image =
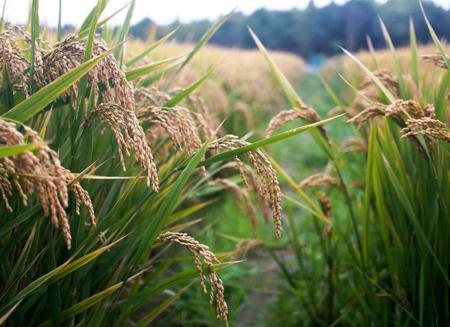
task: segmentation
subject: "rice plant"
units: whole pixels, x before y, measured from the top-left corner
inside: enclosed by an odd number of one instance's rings
[[[13,326],[110,326],[185,325],[360,326],[449,326],[449,255],[450,193],[449,156],[450,131],[449,107],[450,61],[447,48],[438,37],[420,6],[434,45],[417,46],[413,20],[410,24],[410,47],[397,50],[384,23],[379,22],[388,50],[375,51],[368,38],[369,52],[353,54],[343,48],[343,57],[331,59],[320,72],[313,94],[296,87],[305,70],[302,59],[283,53],[270,54],[251,28],[249,32],[258,50],[229,50],[205,45],[235,11],[223,16],[193,45],[168,44],[179,28],[158,39],[143,43],[128,39],[135,1],[104,18],[107,0],[99,0],[76,32],[63,36],[61,16],[55,32],[40,28],[39,0],[32,0],[26,28],[0,20],[0,261],[0,325]],[[252,302],[269,280],[270,301],[256,301],[244,320],[239,309],[243,302]],[[126,15],[122,24],[115,28],[109,23],[121,11]],[[245,256],[255,249],[264,263]],[[316,97],[328,105],[329,112],[314,104]],[[273,264],[278,275],[261,268]],[[313,161],[308,168],[298,156]]]
[[[219,122],[215,121],[202,100],[193,93],[210,74],[205,75],[185,88],[173,87],[179,75],[229,15],[220,19],[183,59],[147,63],[145,57],[171,36],[166,37],[133,56],[127,54],[126,40],[134,7],[134,0],[129,4],[124,23],[113,32],[107,23],[113,16],[100,20],[108,1],[99,0],[75,35],[62,36],[60,21],[56,34],[56,41],[41,34],[39,22],[39,0],[32,0],[27,29],[1,21],[0,52],[2,71],[0,121],[0,191],[2,198],[0,206],[0,255],[2,263],[0,270],[0,323],[10,326],[35,325],[148,325],[156,319],[192,285],[192,279],[199,278],[202,290],[209,295],[209,302],[215,306],[218,319],[228,325],[227,297],[219,271],[233,265],[233,253],[216,254],[185,232],[201,222],[195,215],[214,201],[201,195],[210,192],[216,182],[239,173],[249,192],[253,192],[262,211],[273,216],[276,237],[281,235],[281,193],[275,170],[262,147],[318,127],[336,117],[249,143],[233,135],[221,135]],[[180,245],[193,259],[175,254],[171,245]],[[194,267],[186,270],[182,262],[194,261]],[[95,33],[101,28],[101,36]]]
[[[325,147],[322,140],[326,135],[325,126],[321,137],[314,136],[330,161],[323,170],[297,183],[275,162],[275,167],[297,196],[285,196],[292,209],[288,217],[289,246],[294,255],[293,259],[285,261],[269,248],[271,254],[279,266],[286,290],[277,304],[271,323],[293,325],[302,320],[305,325],[395,325],[444,326],[449,323],[448,291],[449,287],[448,237],[449,219],[449,116],[448,110],[449,58],[427,19],[428,27],[435,44],[435,52],[419,57],[412,22],[409,67],[401,62],[389,35],[388,29],[381,23],[391,58],[391,71],[378,61],[378,53],[371,53],[373,72],[356,56],[343,49],[356,66],[341,73],[340,79],[352,92],[351,96],[339,85],[339,94],[323,79],[323,86],[339,111],[347,114],[349,127],[354,126],[354,135],[349,138],[339,138],[339,145],[330,140]],[[295,119],[308,120],[308,108],[276,66],[255,34],[255,40],[294,109],[282,112],[270,122],[266,132],[270,134],[284,124]],[[300,208],[311,220],[298,224],[292,211]],[[292,315],[278,315],[277,310],[288,310]],[[353,75],[356,69],[360,69],[362,74]],[[430,68],[429,61],[436,67]]]

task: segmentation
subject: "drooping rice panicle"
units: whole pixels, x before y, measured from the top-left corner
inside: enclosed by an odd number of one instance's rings
[[[279,128],[295,119],[303,119],[308,121],[312,123],[320,121],[321,119],[320,117],[314,109],[308,107],[304,109],[298,110],[300,109],[294,109],[283,111],[274,116],[271,120],[266,130],[266,135],[270,136],[275,131],[279,129]]]
[[[210,109],[206,104],[205,100],[200,96],[196,94],[190,94],[187,98],[187,102],[189,106],[192,110],[193,116],[197,123],[198,129],[202,132],[205,139],[211,139],[215,137],[215,130],[219,124],[217,120],[212,113]]]
[[[444,69],[448,69],[448,68],[447,64],[443,57],[440,53],[434,53],[436,54],[432,54],[422,55],[422,59],[427,62],[429,62],[440,68]],[[450,60],[450,59],[447,55],[447,60]]]
[[[406,120],[406,127],[401,130],[402,137],[410,137],[420,135],[424,135],[432,139],[439,139],[450,143],[450,131],[446,124],[439,120],[428,117],[424,117],[417,119],[410,119]]]
[[[397,118],[401,118],[404,116],[415,118],[420,118],[424,116],[426,112],[421,108],[420,104],[413,100],[402,100],[400,99],[385,107],[386,116],[392,116]]]
[[[380,107],[373,106],[366,109],[347,120],[348,123],[354,123],[360,126],[367,122],[375,117],[383,115],[383,111],[378,108]]]
[[[385,69],[378,69],[372,72],[390,92],[395,95],[398,95],[399,91],[399,85],[397,79],[389,70]],[[362,83],[362,92],[368,95],[374,94],[373,93],[370,88],[372,87],[376,87],[372,79],[366,76]]]
[[[128,114],[132,115],[135,108],[134,89],[131,84],[127,81],[125,74],[119,66],[114,56],[110,54],[87,73],[89,87],[95,88],[96,102],[110,102],[119,104]],[[71,35],[55,45],[43,59],[45,84],[47,84],[69,71],[78,66],[84,61],[84,56],[87,40],[84,38],[80,39],[75,35]],[[92,52],[93,56],[98,56],[109,50],[103,42],[98,40],[94,40]],[[67,93],[66,96],[70,96],[75,108],[78,94],[78,84],[74,84]]]
[[[216,302],[216,308],[217,318],[224,321],[227,327],[228,325],[228,307],[224,295],[224,289],[222,281],[218,275],[214,271],[213,265],[220,263],[215,254],[211,252],[207,246],[200,243],[192,237],[185,233],[163,232],[158,237],[156,241],[161,243],[166,242],[172,242],[180,244],[188,250],[194,257],[195,265],[199,273],[202,288],[205,293],[207,293],[207,289],[205,281],[207,272],[211,285],[210,298],[210,302],[212,305],[215,297]],[[206,265],[208,271],[205,273],[202,265]]]
[[[258,150],[249,152],[245,155],[250,163],[255,173],[253,181],[248,178],[249,176],[241,167],[239,171],[246,185],[254,188],[251,190],[264,200],[265,207],[270,206],[272,210],[274,225],[275,223],[275,234],[277,238],[281,237],[282,222],[281,209],[281,192],[275,170],[267,156],[259,148]],[[235,149],[249,144],[248,142],[244,141],[233,135],[227,135],[219,139],[218,139],[211,143],[210,149],[216,151],[223,151]]]
[[[341,185],[338,179],[323,173],[319,173],[310,176],[302,181],[299,185],[300,188],[312,187],[323,186],[331,186],[338,187],[338,189]]]
[[[331,222],[329,223],[324,225],[322,231],[322,236],[325,240],[329,237],[332,230],[332,222],[331,224],[332,216],[332,210],[333,210],[331,201],[327,193],[322,191],[318,197],[318,198],[321,208],[326,218]]]
[[[169,136],[174,146],[181,150],[184,150],[191,154],[200,148],[201,142],[197,128],[189,110],[180,106],[176,106],[172,108],[167,108],[167,109],[154,106],[144,107],[139,109],[137,114],[139,119],[144,122],[148,122],[160,126],[164,130],[165,134]],[[151,126],[146,132],[151,135],[153,131]]]
[[[29,92],[28,86],[29,80],[29,76],[28,72],[30,64],[27,54],[30,50],[32,40],[31,39],[31,35],[22,27],[15,27],[8,23],[6,23],[0,35],[0,66],[6,65],[6,67],[14,90],[22,92],[27,96]],[[48,43],[42,40],[38,40],[35,51],[34,74],[34,82],[39,85],[42,85],[43,73],[43,51],[39,45],[41,44],[48,45]]]
[[[46,216],[50,215],[53,225],[61,230],[68,248],[71,249],[71,239],[70,226],[65,209],[68,205],[68,190],[71,190],[75,198],[77,206],[76,211],[79,215],[81,203],[87,208],[91,224],[95,226],[95,216],[92,203],[88,193],[82,188],[78,181],[73,183],[74,178],[70,172],[61,165],[57,154],[44,143],[36,132],[27,126],[23,126],[25,131],[23,134],[18,131],[15,124],[0,119],[0,145],[19,145],[27,142],[37,144],[38,148],[36,154],[29,151],[11,157],[0,158],[0,192],[7,208],[12,211],[8,198],[13,195],[12,190],[14,185],[23,204],[27,205],[29,201],[28,196],[32,194],[36,195]]]
[[[130,150],[134,150],[136,157],[140,163],[142,168],[147,174],[147,185],[151,185],[154,191],[158,193],[158,177],[157,170],[150,147],[147,142],[144,131],[139,122],[134,110],[131,113],[120,105],[113,103],[102,103],[91,112],[88,118],[88,123],[92,118],[98,117],[103,121],[109,125],[115,136],[118,146],[118,151],[119,159],[124,170],[126,169],[123,152],[128,156],[132,155]]]

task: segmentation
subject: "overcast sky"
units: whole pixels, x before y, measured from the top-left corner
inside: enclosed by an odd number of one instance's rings
[[[294,8],[292,7],[303,8],[308,4],[309,0],[137,0],[133,20],[134,23],[145,17],[149,17],[158,23],[163,24],[168,23],[178,18],[181,22],[185,22],[207,18],[210,19],[215,19],[219,16],[228,12],[236,6],[239,10],[245,13],[250,13],[261,7],[284,10]],[[62,17],[63,23],[67,23],[79,25],[96,3],[96,0],[63,0],[62,13]],[[28,7],[31,0],[7,0],[6,5],[6,14],[7,20],[17,23],[24,23],[27,18]],[[58,6],[59,0],[40,0],[40,16],[41,22],[56,27],[58,14]],[[110,0],[106,10],[105,9],[104,17],[114,12],[129,2],[131,0]],[[450,8],[450,0],[433,0],[446,8]],[[331,0],[315,0],[315,4],[319,6],[328,4]],[[122,15],[117,17],[115,22],[120,22],[126,13],[121,13]],[[335,0],[336,3],[343,3],[347,0]],[[2,6],[5,0],[1,0]]]

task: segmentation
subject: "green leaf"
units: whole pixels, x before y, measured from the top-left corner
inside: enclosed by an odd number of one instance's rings
[[[275,62],[269,54],[262,43],[253,31],[249,27],[249,31],[257,46],[259,50],[262,54],[269,65],[270,68],[277,81],[289,102],[295,109],[300,110],[307,108],[307,106],[297,93],[293,87],[285,76],[277,66]],[[314,129],[311,130],[311,134],[316,142],[330,158],[333,158],[334,156],[331,150],[328,142],[328,138],[325,132]],[[309,121],[302,119],[305,123],[309,123]]]
[[[321,76],[319,75],[320,80],[330,98],[332,99],[336,106],[343,109],[345,108],[342,102],[326,80]]]
[[[128,6],[130,4],[126,4],[118,10],[112,14],[98,22],[96,26],[96,30],[97,30],[103,26],[118,14]],[[89,25],[87,25],[84,29],[80,29],[78,36],[81,38],[86,36],[89,32]],[[104,7],[102,7],[103,9],[100,10],[104,11]],[[95,10],[97,7],[93,9]]]
[[[91,11],[82,24],[80,28],[80,31],[89,31],[89,27],[91,26],[91,22],[94,18],[95,16],[95,12],[97,9],[97,4]],[[101,7],[101,11],[103,11],[108,3],[109,1],[110,0],[106,0],[104,3],[102,9]]]
[[[6,5],[7,1],[5,0],[3,4],[2,10],[2,14],[0,24],[0,32],[2,32],[4,25],[5,20],[4,22],[5,13]]]
[[[391,103],[395,102],[395,97],[373,73],[357,58],[352,54],[350,52],[343,48],[341,48],[345,54],[347,54],[351,59],[357,63],[360,67],[381,90]]]
[[[141,81],[140,81],[139,85],[145,87],[147,87],[154,83],[158,81],[160,81],[166,76],[176,71],[176,70],[179,65],[179,63],[175,63],[157,72],[156,72],[148,77],[147,77]]]
[[[166,67],[172,63],[176,62],[176,61],[180,60],[180,57],[173,57],[171,58],[165,59],[151,63],[147,65],[142,66],[127,70],[125,74],[126,74],[126,76],[127,80],[132,81],[141,77],[145,75],[149,74],[158,70]]]
[[[309,206],[301,202],[300,202],[293,198],[286,195],[283,195],[283,198],[287,200],[293,204],[307,211],[312,214],[313,218],[314,216],[316,217],[322,222],[326,224],[331,224],[330,220],[320,211],[317,211],[312,208]]]
[[[448,70],[449,74],[450,72],[450,59],[447,57],[445,48],[440,41],[431,24],[426,14],[424,9],[422,0],[419,0],[420,7],[424,17],[426,23],[433,40],[433,41],[438,48],[441,55],[443,59],[446,63]]]
[[[371,39],[370,36],[366,36],[367,40],[367,43],[368,47],[372,60],[373,69],[378,69],[379,67],[376,57],[376,53]]]
[[[116,50],[114,54],[114,55],[118,61],[119,59],[120,65],[122,65],[123,55],[123,43],[125,39],[128,34],[131,22],[131,21],[135,6],[135,0],[132,0],[126,16],[124,21],[120,28],[120,30],[118,38],[118,43],[121,44]]]
[[[193,92],[207,80],[214,70],[215,69],[211,67],[201,78],[186,88],[175,95],[169,100],[165,103],[163,105],[164,108],[171,108],[178,104],[180,102],[186,97]]]
[[[168,193],[163,199],[161,204],[155,214],[149,222],[146,229],[145,234],[144,232],[145,237],[142,242],[137,258],[142,259],[148,254],[154,241],[161,231],[170,215],[171,215],[177,204],[184,187],[196,169],[201,159],[205,154],[209,144],[208,142],[203,145],[191,159],[178,177]]]
[[[70,259],[63,264],[54,269],[42,276],[33,281],[20,291],[5,307],[8,307],[16,302],[20,301],[29,296],[53,283],[76,270],[84,266],[90,262],[95,259],[123,239],[122,238],[114,242],[89,253],[80,258],[73,261]]]
[[[212,200],[201,202],[174,213],[168,218],[168,223],[173,223],[178,221],[191,215],[203,209],[211,204],[216,202],[216,199],[212,199]]]
[[[92,55],[93,48],[97,23],[103,9],[106,5],[106,0],[98,0],[89,28],[88,37],[86,44],[86,47],[84,52],[83,63],[91,59]],[[80,79],[78,90],[78,100],[77,98],[78,107],[83,107],[84,99],[86,95],[87,86],[88,80],[86,75]]]
[[[281,71],[280,71],[275,62],[269,54],[265,47],[251,28],[248,28],[250,33],[260,52],[261,52],[268,63],[274,75],[277,80],[290,103],[294,108],[306,108],[307,106],[297,93],[288,80]]]
[[[388,45],[392,55],[394,63],[394,66],[396,73],[399,86],[400,95],[404,98],[408,96],[408,94],[403,76],[403,74],[400,62],[397,55],[394,45],[387,29],[384,23],[380,17],[379,20],[382,30],[385,41]]]
[[[152,322],[171,306],[179,297],[189,289],[192,284],[193,283],[190,283],[179,291],[165,300],[153,309],[139,321],[136,325],[136,327],[142,327],[149,326],[151,322]]]
[[[29,90],[30,94],[33,94],[35,90],[34,80],[35,66],[35,61],[36,43],[38,42],[39,34],[39,0],[32,0],[31,11],[31,40],[30,59],[29,82]]]
[[[414,25],[413,19],[411,17],[410,19],[410,41],[411,53],[412,75],[413,79],[418,89],[420,89],[419,66],[418,62],[417,47],[416,35]]]
[[[138,293],[132,295],[129,299],[130,309],[129,314],[133,314],[146,304],[152,297],[154,295],[164,291],[164,290],[173,288],[180,284],[188,282],[194,278],[198,277],[198,270],[195,268],[176,273],[175,275],[171,276],[151,285]],[[215,264],[210,268],[214,271],[219,271],[223,269],[227,269],[237,263],[235,262],[224,262],[226,263]]]
[[[40,145],[33,143],[29,144],[13,145],[10,146],[0,145],[0,158],[12,156],[19,154],[37,149]]]
[[[20,304],[22,301],[22,300],[18,302],[11,308],[11,309],[7,311],[4,315],[0,316],[0,326],[1,326],[6,323],[8,318],[15,310]]]
[[[110,50],[102,54],[89,60],[61,76],[32,95],[1,116],[21,122],[24,122],[31,118],[43,110],[48,105],[62,94],[72,85],[88,72],[103,59],[110,54],[112,50]]]
[[[180,26],[175,29],[157,41],[152,44],[147,48],[139,54],[127,62],[126,65],[127,67],[131,67],[149,54],[160,45],[166,41],[176,33],[180,27]]]
[[[120,282],[114,285],[103,290],[75,304],[69,308],[62,311],[61,316],[61,320],[65,320],[69,319],[93,306],[99,302],[110,296],[114,293],[121,288],[124,283]]]
[[[56,35],[58,43],[62,38],[62,0],[59,0],[58,9],[58,18],[57,31],[57,35]]]
[[[176,74],[178,74],[192,59],[195,55],[210,39],[221,26],[234,14],[235,10],[234,8],[231,12],[222,17],[212,26],[205,32],[198,42],[194,48],[188,55],[177,71]]]
[[[275,143],[302,133],[316,127],[321,126],[336,119],[344,116],[346,114],[342,114],[318,122],[292,129],[288,131],[284,132],[262,139],[250,144],[231,150],[220,153],[202,162],[201,164],[207,166],[213,163],[230,159],[247,152],[256,150],[264,146]]]
[[[28,221],[32,220],[35,215],[39,212],[40,208],[36,205],[28,209],[24,212],[18,215],[17,216],[16,218],[3,223],[0,226],[0,238],[8,233],[9,233],[15,228]],[[27,224],[30,225],[31,227],[31,224]]]

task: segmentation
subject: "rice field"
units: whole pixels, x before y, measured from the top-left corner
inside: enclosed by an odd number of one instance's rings
[[[226,124],[230,124],[230,117],[238,116],[235,125],[242,125],[240,132],[244,133],[264,122],[265,118],[277,113],[278,109],[284,105],[284,97],[282,91],[276,87],[276,82],[269,67],[257,50],[250,50],[223,48],[211,45],[206,45],[196,55],[188,66],[177,76],[177,86],[186,87],[198,80],[207,72],[211,70],[211,74],[197,92],[208,107],[214,109],[214,114],[221,120],[228,118]],[[294,83],[298,83],[306,67],[304,61],[296,55],[275,51],[272,55],[277,64],[288,79]],[[183,44],[168,42],[155,49],[147,60],[155,62],[163,62],[171,58],[175,60],[187,54],[196,44]],[[136,56],[146,47],[142,41],[131,41],[127,46],[130,57]],[[263,113],[257,116],[256,112]],[[147,42],[151,44],[151,39]],[[228,126],[232,130],[233,126]]]
[[[114,29],[102,15],[108,1],[100,0],[74,34],[63,35],[61,21],[54,31],[40,28],[39,1],[32,0],[27,26],[16,26],[1,19],[0,30],[0,195],[0,325],[11,326],[449,326],[450,147],[450,62],[447,46],[437,38],[430,22],[426,22],[434,43],[426,46],[416,44],[414,24],[410,25],[410,47],[396,49],[385,26],[381,23],[388,48],[330,58],[319,71],[312,71],[305,61],[295,55],[268,50],[250,28],[256,50],[229,49],[208,45],[210,39],[231,14],[221,17],[196,44],[176,44],[172,39],[176,30],[158,40],[127,40],[135,1],[130,2],[123,24]]]

